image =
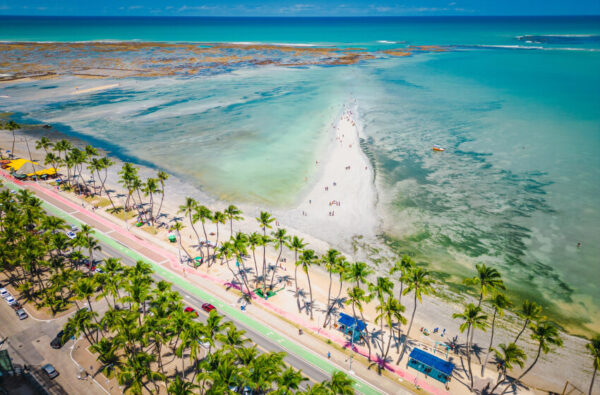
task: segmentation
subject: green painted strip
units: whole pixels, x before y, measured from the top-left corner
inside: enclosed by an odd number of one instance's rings
[[[181,288],[193,294],[201,299],[210,300],[215,306],[220,311],[249,327],[261,333],[270,333],[270,337],[276,341],[282,347],[331,375],[340,368],[338,368],[296,343],[291,341],[265,326],[238,310],[221,301],[216,299],[204,291],[192,285],[177,275],[131,249],[124,246],[115,240],[102,233],[96,233],[98,240],[109,245],[114,248],[119,250],[134,260],[142,260],[149,263],[154,267],[154,272],[176,284]],[[55,206],[48,203],[42,200],[42,206],[48,211],[67,220],[69,222],[81,226],[83,223]],[[366,395],[372,395],[381,394],[379,391],[361,381],[354,380],[354,388],[358,391]],[[15,190],[20,190],[21,188],[9,181],[5,182],[9,188]]]

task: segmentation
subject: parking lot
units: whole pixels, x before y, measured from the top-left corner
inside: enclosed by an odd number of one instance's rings
[[[82,393],[100,395],[106,393],[90,379],[84,380],[78,380],[78,369],[70,354],[73,340],[69,340],[61,349],[54,349],[49,345],[69,317],[65,316],[51,320],[38,320],[29,314],[28,318],[20,320],[13,309],[4,298],[0,298],[0,337],[3,341],[0,349],[7,349],[14,365],[27,366],[34,377],[50,394],[78,394]],[[59,374],[56,378],[52,379],[42,370],[42,366],[48,363],[52,364]]]

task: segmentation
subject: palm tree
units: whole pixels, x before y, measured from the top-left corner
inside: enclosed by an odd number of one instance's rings
[[[275,264],[273,268],[272,273],[269,289],[272,290],[273,288],[274,277],[276,273],[280,259],[282,254],[283,248],[286,245],[289,238],[285,229],[278,228],[275,232],[272,232],[273,240],[275,244],[277,249],[279,250],[277,258]]]
[[[466,285],[478,285],[480,290],[479,300],[477,306],[481,306],[482,299],[486,294],[495,292],[501,290],[506,290],[500,274],[497,269],[488,267],[484,264],[477,264],[476,267],[478,274],[474,277],[463,280]]]
[[[300,263],[298,260],[298,253],[304,249],[307,245],[302,238],[296,237],[298,236],[293,236],[287,247],[294,251],[295,258],[295,269],[294,276],[296,292],[297,304],[299,313],[301,310],[299,298],[299,292],[297,278],[297,270]]]
[[[380,304],[376,308],[379,313],[375,320],[376,324],[378,321],[380,324],[381,342],[380,340],[381,357],[378,366],[378,372],[381,376],[381,371],[386,363],[389,350],[393,340],[394,334],[394,322],[398,322],[399,326],[406,323],[406,319],[402,315],[405,309],[405,307],[396,299],[391,295],[391,289],[386,300],[380,300]],[[383,328],[384,321],[387,326],[389,331],[387,348],[385,346]]]
[[[516,343],[527,327],[529,323],[539,319],[541,319],[542,307],[536,303],[525,300],[520,311],[518,313],[519,316],[524,319],[524,323],[523,327],[516,337],[513,342]]]
[[[513,364],[515,364],[522,368],[527,357],[523,350],[514,343],[510,343],[508,346],[504,344],[499,345],[501,352],[496,349],[494,351],[501,367],[497,382],[490,392],[491,395],[496,389],[507,377],[507,370],[513,370]]]
[[[197,238],[198,247],[201,251],[201,242],[197,231],[194,226],[194,222],[193,215],[196,208],[197,204],[196,200],[190,197],[186,197],[184,205],[180,205],[178,212],[188,216],[191,226]]]
[[[124,210],[127,211],[129,210],[129,203],[133,195],[135,188],[134,181],[137,180],[139,181],[139,178],[137,174],[138,169],[134,167],[131,163],[123,163],[122,169],[118,173],[121,177],[119,183],[123,185],[128,191],[127,198],[125,204]]]
[[[17,130],[21,128],[21,126],[13,121],[11,120],[5,125],[6,129],[12,132],[13,138],[12,146],[11,150],[11,154],[14,158],[14,149],[16,138],[15,134],[15,130]]]
[[[266,260],[266,228],[270,229],[272,228],[270,224],[276,220],[267,212],[263,211],[256,219],[259,223],[263,231],[263,236],[265,240],[265,244],[263,244],[263,266],[262,270],[263,288],[263,294],[265,298],[267,297],[266,282],[267,269]]]
[[[36,145],[36,149],[44,149],[44,150],[46,154],[48,153],[48,149],[52,149],[53,145],[47,136],[43,136],[37,141]]]
[[[237,207],[233,205],[229,205],[224,211],[224,214],[229,218],[230,224],[230,237],[234,236],[233,235],[233,221],[235,220],[237,221],[242,219],[241,215],[242,213]]]
[[[339,260],[344,258],[340,256],[340,252],[334,249],[329,249],[323,257],[322,260],[326,269],[327,269],[329,276],[329,283],[327,301],[326,315],[323,324],[324,329],[328,323],[328,321],[332,308],[333,304],[331,300],[332,274],[337,269]]]
[[[309,287],[310,299],[310,319],[313,320],[313,299],[312,288],[310,280],[309,271],[310,266],[314,265],[318,265],[318,258],[314,251],[315,250],[307,249],[302,252],[300,258],[300,262],[301,266],[307,277]]]
[[[366,323],[363,312],[363,302],[366,303],[370,302],[370,295],[367,295],[364,290],[363,290],[357,286],[347,290],[348,299],[346,300],[346,304],[351,304],[353,313],[354,320],[357,321],[358,317],[356,313],[356,308],[360,313],[361,318],[365,325],[365,333],[363,337],[368,348],[368,356],[369,362],[371,359],[371,348],[369,332]],[[352,336],[352,341],[354,341],[354,332]]]
[[[216,238],[215,245],[218,245],[219,241],[219,224],[225,224],[227,219],[226,215],[223,213],[219,211],[215,211],[213,214],[212,218],[212,222],[216,225]]]
[[[101,338],[97,343],[91,345],[90,350],[98,355],[97,359],[103,364],[101,371],[105,374],[107,378],[111,378],[113,373],[120,363],[120,358],[118,354],[117,355],[118,345],[113,340],[105,338]]]
[[[407,343],[414,320],[414,318],[417,306],[417,300],[422,304],[422,296],[430,294],[433,290],[432,284],[434,283],[430,272],[420,267],[413,267],[407,275],[407,288],[404,290],[403,295],[413,292],[414,296],[413,306],[413,310],[410,321],[403,344],[402,351],[396,363],[399,364],[403,357],[406,350]]]
[[[154,178],[147,178],[145,186],[144,184],[143,191],[145,196],[149,196],[150,210],[149,208],[150,218],[151,223],[153,226],[155,221],[154,210],[154,200],[153,198],[154,194],[161,192],[158,188],[158,180]]]
[[[339,287],[337,295],[334,301],[339,301],[343,287],[344,280],[348,275],[350,265],[344,257],[339,257],[341,258],[337,260],[337,264],[335,268],[335,273],[337,273],[339,277]],[[333,312],[333,301],[328,312],[329,314],[329,321],[332,317],[331,313]],[[328,324],[327,320],[324,321]]]
[[[182,379],[179,375],[176,375],[174,381],[171,382],[167,388],[168,394],[175,395],[191,395],[196,394],[196,390],[200,388],[197,384],[193,383],[193,382]]]
[[[208,242],[208,236],[205,228],[205,224],[207,220],[212,220],[212,212],[206,206],[202,205],[196,205],[194,214],[193,216],[194,222],[200,220],[202,226],[207,253],[207,260],[210,255],[210,246]]]
[[[160,191],[161,195],[161,198],[159,206],[157,213],[157,218],[159,218],[161,214],[161,211],[165,195],[165,181],[169,179],[169,174],[161,170],[160,169],[157,173],[157,178],[161,185]]]
[[[180,232],[184,227],[182,223],[177,221],[171,228],[177,232],[177,238],[179,242],[179,246],[186,254],[190,260],[193,259],[189,252],[186,250],[182,243],[182,240]],[[181,260],[181,255],[180,257],[180,262]]]
[[[586,346],[592,356],[594,360],[593,365],[594,368],[590,385],[589,390],[589,395],[592,395],[592,391],[593,389],[595,376],[597,371],[600,366],[600,335],[596,335]]]
[[[398,301],[401,302],[403,289],[404,289],[404,281],[406,280],[406,276],[415,265],[413,260],[407,255],[404,255],[401,260],[402,261],[397,261],[394,265],[390,270],[390,275],[400,272],[399,280],[400,284],[399,294],[398,297]]]
[[[353,395],[355,392],[353,386],[355,382],[351,379],[344,373],[340,371],[335,371],[332,375],[331,380],[322,383],[332,394],[339,395]]]
[[[369,275],[374,272],[363,262],[354,262],[350,267],[348,277],[351,280],[355,282],[356,286],[360,288],[360,283],[366,283]]]
[[[474,330],[477,328],[484,330],[486,326],[487,315],[483,314],[480,307],[470,303],[466,307],[464,313],[454,313],[452,318],[461,319],[464,321],[459,327],[461,334],[467,329],[466,340],[466,350],[468,365],[470,380],[470,390],[472,393],[474,384],[471,364],[471,356],[470,347],[472,342]]]
[[[293,394],[293,390],[299,390],[300,385],[303,381],[307,381],[309,379],[302,375],[301,371],[296,370],[289,366],[277,379],[277,384],[280,391],[279,393],[283,395],[289,395]]]
[[[519,383],[522,379],[536,364],[542,352],[546,354],[551,351],[550,346],[562,346],[563,342],[559,335],[558,329],[552,324],[548,322],[541,322],[536,324],[532,324],[531,327],[532,332],[531,337],[534,340],[538,342],[538,348],[536,356],[532,364],[515,380],[515,384]],[[501,393],[501,395],[505,393],[512,384],[508,384]]]
[[[481,373],[481,377],[485,376],[484,375],[485,367],[486,367],[490,352],[493,350],[493,343],[495,327],[496,319],[497,316],[502,317],[504,314],[504,309],[510,308],[513,304],[503,294],[497,293],[491,298],[490,302],[494,310],[492,322],[491,327],[491,331],[490,342],[484,363],[482,365]]]

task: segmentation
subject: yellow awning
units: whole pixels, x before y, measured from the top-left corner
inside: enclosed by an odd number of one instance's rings
[[[47,168],[49,169],[45,169],[37,171],[33,173],[27,174],[28,177],[34,176],[49,175],[54,175],[56,174],[56,170],[53,168]]]
[[[11,168],[15,170],[16,171],[20,169],[21,167],[27,163],[31,163],[35,165],[38,165],[38,163],[25,159],[17,159],[12,161],[8,164],[8,168]]]

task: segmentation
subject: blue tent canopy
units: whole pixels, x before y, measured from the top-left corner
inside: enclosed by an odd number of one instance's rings
[[[447,376],[451,376],[454,366],[451,362],[444,360],[422,350],[415,347],[410,353],[409,358],[419,362]]]
[[[357,330],[362,332],[366,327],[366,325],[364,322],[344,313],[340,313],[340,317],[338,321],[339,324],[343,325],[348,328],[351,329],[355,326]]]

